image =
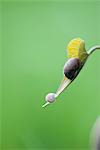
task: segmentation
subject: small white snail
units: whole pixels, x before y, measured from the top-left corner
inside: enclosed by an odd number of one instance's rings
[[[44,107],[49,104],[54,102],[56,99],[56,94],[54,93],[50,93],[48,94],[47,94],[45,98],[46,102],[42,107]]]
[[[56,94],[54,93],[50,93],[46,95],[46,101],[51,103],[55,101]]]

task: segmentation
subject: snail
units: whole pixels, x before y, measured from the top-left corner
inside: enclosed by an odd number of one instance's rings
[[[67,48],[68,57],[68,61],[66,62],[64,66],[63,71],[64,76],[62,81],[56,93],[51,93],[47,94],[46,99],[45,97],[46,103],[41,107],[44,107],[54,102],[55,102],[55,101],[60,94],[73,82],[78,75],[86,62],[89,57],[95,50],[100,49],[100,45],[95,46],[91,48],[87,51],[86,52],[85,46],[85,42],[81,38],[77,38],[72,40],[71,40],[68,45]]]

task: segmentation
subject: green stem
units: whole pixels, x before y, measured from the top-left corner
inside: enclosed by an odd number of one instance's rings
[[[98,46],[95,46],[89,49],[89,51],[87,52],[89,55],[93,53],[95,50],[100,49],[100,45],[96,45]]]

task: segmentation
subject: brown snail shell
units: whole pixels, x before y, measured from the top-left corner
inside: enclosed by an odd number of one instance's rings
[[[73,80],[78,74],[82,65],[81,60],[78,58],[73,58],[69,59],[65,64],[64,69],[64,74],[68,79]]]

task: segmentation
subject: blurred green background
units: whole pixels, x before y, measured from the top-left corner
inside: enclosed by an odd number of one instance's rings
[[[45,150],[52,149],[63,149],[74,150],[89,149],[89,138],[91,129],[96,119],[100,113],[100,65],[100,51],[95,52],[89,59],[78,77],[66,91],[58,98],[57,102],[44,109],[41,107],[45,100],[45,95],[50,92],[55,92],[59,86],[63,76],[62,72],[63,66],[67,59],[66,48],[69,41],[74,38],[79,37],[83,38],[86,42],[86,48],[88,49],[93,46],[100,43],[100,28],[99,30],[100,22],[99,17],[100,1],[77,1],[58,0],[32,1],[5,0],[0,2],[0,39],[2,54],[1,58],[2,64],[2,81],[2,88],[1,92],[2,96],[1,115],[2,116],[1,123],[1,150],[14,149],[41,149]]]

